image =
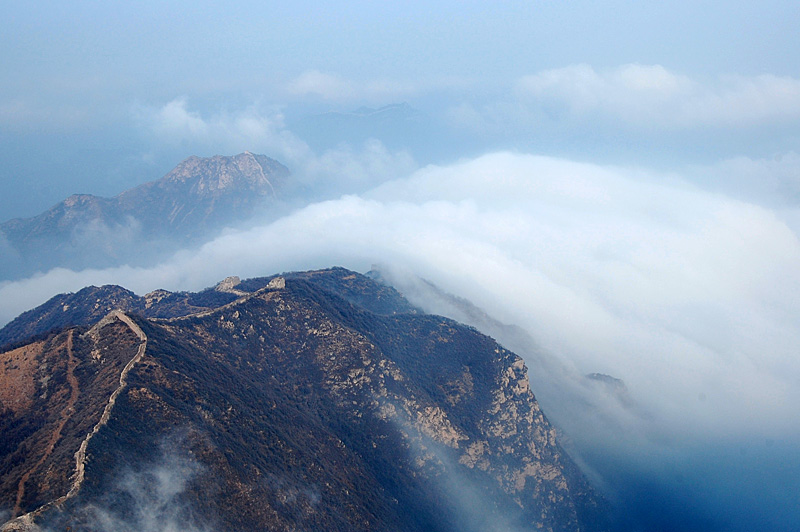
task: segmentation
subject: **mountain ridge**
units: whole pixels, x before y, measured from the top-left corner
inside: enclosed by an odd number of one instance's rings
[[[418,312],[392,289],[346,269],[333,269],[260,278],[231,284],[247,294],[210,309],[161,318],[129,315],[146,337],[146,352],[130,371],[126,390],[120,394],[107,422],[88,446],[85,483],[79,494],[41,516],[41,523],[52,528],[97,529],[98,508],[124,525],[117,529],[136,529],[135,496],[114,484],[120,460],[134,470],[163,459],[158,450],[177,426],[180,433],[170,452],[196,462],[173,502],[199,530],[205,522],[218,529],[435,530],[604,530],[604,504],[563,450],[529,388],[524,361],[474,330],[447,319]],[[132,360],[142,343],[119,319],[106,317],[104,327],[95,322],[59,332],[38,341],[40,357],[56,367],[64,367],[67,338],[75,338],[73,371],[86,394],[76,404],[75,421],[96,419],[123,362]],[[32,408],[46,400],[62,402],[68,386],[66,367],[43,385],[41,370],[25,364],[24,345],[2,355],[4,377],[30,375]],[[21,507],[30,512],[56,497],[58,480],[70,478],[70,467],[48,459],[30,475]],[[8,487],[18,486],[22,471],[7,454],[0,462]],[[26,439],[16,431],[9,443],[20,458]],[[80,431],[67,423],[62,440],[77,442]],[[6,402],[4,419],[19,420]],[[39,440],[53,422],[39,422]],[[97,299],[88,296],[84,308],[93,309]],[[69,451],[58,446],[53,455],[70,456]],[[50,394],[42,400],[41,388],[49,386]]]
[[[10,250],[0,266],[7,271],[6,276],[24,275],[58,266],[77,268],[108,266],[136,259],[139,254],[134,250],[136,243],[147,241],[154,248],[159,241],[163,252],[167,253],[178,245],[195,243],[230,224],[246,220],[260,208],[276,201],[290,174],[287,168],[274,159],[246,151],[235,156],[189,157],[160,179],[145,183],[109,198],[85,194],[74,194],[39,215],[28,218],[16,218],[0,224],[0,238]]]

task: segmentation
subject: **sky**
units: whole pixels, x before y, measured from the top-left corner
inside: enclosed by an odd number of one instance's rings
[[[520,326],[537,344],[524,353],[536,395],[594,481],[630,515],[630,530],[792,530],[800,518],[800,422],[794,410],[800,396],[800,239],[800,54],[796,53],[800,11],[793,2],[564,2],[246,3],[35,3],[0,2],[0,219],[33,216],[75,192],[109,196],[162,176],[187,156],[262,152],[288,165],[303,192],[287,215],[226,233],[196,249],[182,250],[158,265],[100,270],[33,272],[28,280],[0,283],[0,323],[60,292],[92,284],[119,283],[141,294],[154,289],[198,290],[232,274],[244,277],[340,265],[362,271],[381,263],[403,287],[419,275],[481,307],[499,321]],[[621,378],[629,392],[622,400],[582,378],[594,372]],[[365,118],[354,110],[408,104]],[[437,301],[419,295],[418,304],[434,309]]]

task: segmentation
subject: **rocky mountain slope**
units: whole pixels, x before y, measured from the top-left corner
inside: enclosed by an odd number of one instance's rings
[[[109,266],[137,258],[136,243],[146,241],[149,245],[169,251],[180,245],[194,242],[230,224],[251,217],[256,209],[274,199],[284,184],[289,174],[288,169],[276,161],[265,156],[245,152],[235,156],[189,157],[161,179],[141,185],[111,198],[82,194],[72,196],[36,217],[10,220],[0,225],[0,242],[5,252],[0,264],[1,278],[9,278],[58,266],[76,268]]]
[[[183,530],[383,530],[411,531],[607,530],[607,508],[562,448],[528,385],[527,370],[522,360],[476,330],[414,309],[393,289],[349,270],[333,269],[242,281],[232,277],[200,294],[172,294],[162,291],[140,297],[117,287],[92,288],[57,298],[19,318],[1,332],[15,343],[0,350],[0,433],[5,434],[0,451],[0,507],[11,519],[2,530],[29,530],[39,526],[55,530],[167,530],[176,525]]]

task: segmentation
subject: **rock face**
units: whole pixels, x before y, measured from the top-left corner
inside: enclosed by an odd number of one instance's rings
[[[12,249],[0,262],[0,270],[5,278],[60,266],[75,268],[107,266],[137,258],[136,244],[146,240],[149,245],[173,251],[176,244],[192,243],[229,224],[248,219],[258,207],[273,200],[284,185],[289,174],[288,169],[276,161],[265,156],[245,152],[235,156],[189,157],[161,179],[136,187],[110,199],[89,195],[73,195],[44,213],[32,218],[11,220],[0,225],[0,241]]]
[[[126,307],[98,320],[96,292],[84,298],[66,296],[28,314],[32,322],[46,315],[57,331],[3,349],[0,359],[0,433],[5,434],[0,451],[0,508],[16,517],[4,529],[31,529],[37,524],[56,530],[136,530],[175,526],[183,530],[389,530],[406,531],[607,530],[607,509],[562,448],[529,387],[522,359],[471,328],[415,310],[394,290],[361,275],[340,268],[241,281],[230,277],[220,289],[194,295],[195,306],[189,294],[121,298]],[[59,323],[53,308],[67,303],[73,309],[72,324]]]
[[[208,158],[190,157],[161,179],[124,192],[115,198],[121,212],[127,215],[142,214],[140,221],[145,228],[145,232],[160,232],[166,230],[180,237],[194,238],[204,231],[235,219],[249,216],[257,205],[270,197],[274,198],[288,176],[288,169],[276,161],[265,156],[245,152],[232,157],[216,156]]]

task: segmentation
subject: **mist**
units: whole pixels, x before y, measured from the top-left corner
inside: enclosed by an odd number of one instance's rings
[[[88,502],[82,502],[72,506],[67,512],[53,512],[47,518],[41,529],[47,532],[69,529],[75,521],[90,530],[106,530],[140,532],[201,532],[215,530],[213,516],[209,517],[198,501],[187,495],[193,482],[201,481],[206,471],[190,452],[183,433],[173,433],[160,441],[151,459],[132,465],[121,467],[112,474],[107,491]]]

